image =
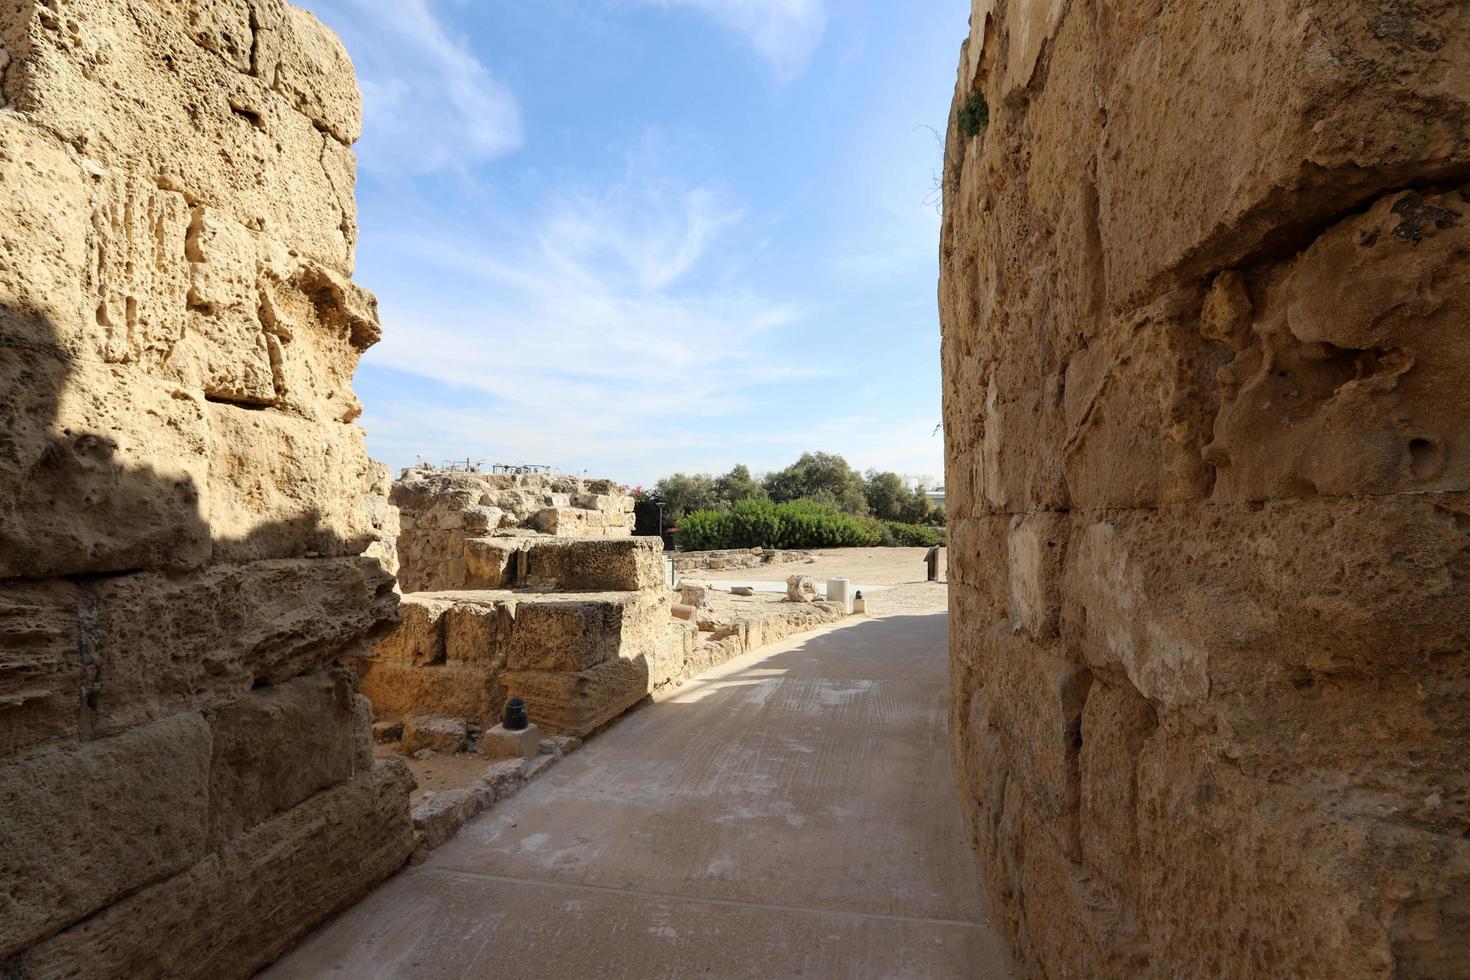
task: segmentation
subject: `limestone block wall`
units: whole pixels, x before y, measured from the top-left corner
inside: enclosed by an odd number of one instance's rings
[[[375,645],[371,657],[357,664],[362,688],[380,719],[395,720],[414,714],[449,716],[486,726],[496,723],[509,696],[526,698],[533,722],[549,731],[580,736],[606,722],[646,695],[671,641],[678,646],[684,631],[671,620],[671,593],[662,584],[661,543],[657,538],[573,539],[534,536],[524,538],[498,589],[410,593],[403,597],[401,624]]]
[[[369,706],[333,662],[363,652],[397,617],[393,578],[365,551],[380,532],[367,508],[372,481],[350,380],[360,355],[379,335],[374,299],[352,283],[354,141],[360,124],[355,82],[342,45],[311,16],[272,0],[10,0],[0,5],[0,972],[8,977],[249,976],[308,928],[396,869],[413,848],[405,769],[372,762]]]
[[[585,480],[570,476],[502,475],[409,469],[394,484],[390,500],[400,509],[399,575],[404,592],[463,589],[498,589],[505,563],[529,535],[552,535],[564,538],[628,538],[634,533],[633,501],[624,487],[608,480]]]
[[[952,734],[963,798],[995,912],[1031,976],[1470,977],[1470,487],[1470,14],[1452,0],[1258,0],[1242,4],[1137,0],[975,0],[948,137],[940,297],[951,543]]]

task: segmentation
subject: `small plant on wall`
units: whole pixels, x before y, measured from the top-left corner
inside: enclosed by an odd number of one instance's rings
[[[975,92],[961,109],[958,115],[958,124],[963,137],[972,138],[981,134],[988,125],[989,111],[988,105],[982,93]]]

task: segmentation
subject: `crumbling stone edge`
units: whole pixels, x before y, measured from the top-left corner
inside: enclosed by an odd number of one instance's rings
[[[488,810],[500,801],[510,798],[556,763],[582,745],[582,739],[566,736],[557,736],[541,741],[539,755],[533,761],[520,758],[495,762],[489,765],[480,780],[471,787],[428,793],[412,813],[417,842],[409,861],[411,865],[422,864],[431,851],[448,842],[470,820]]]

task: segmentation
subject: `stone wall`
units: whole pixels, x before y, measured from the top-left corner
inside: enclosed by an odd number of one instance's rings
[[[940,295],[951,539],[952,729],[959,779],[995,913],[1033,976],[1470,977],[1470,360],[1470,13],[1452,0],[1259,0],[1249,3],[975,0],[948,138]]]
[[[570,476],[502,475],[409,469],[393,486],[391,500],[399,508],[401,528],[397,543],[401,564],[399,574],[404,592],[502,588],[505,564],[529,536],[550,535],[566,538],[628,538],[634,529],[633,501],[624,487],[608,480],[584,480]]]
[[[349,903],[400,865],[413,846],[405,769],[372,762],[369,706],[333,662],[365,651],[397,616],[393,578],[365,551],[381,531],[366,507],[372,482],[351,381],[358,357],[379,335],[374,299],[352,283],[354,157],[359,101],[345,51],[313,17],[272,0],[11,0],[0,7],[0,972],[8,977],[248,976],[321,918]]]

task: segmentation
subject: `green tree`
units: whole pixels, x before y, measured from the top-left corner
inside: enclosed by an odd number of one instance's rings
[[[905,523],[916,525],[931,523],[931,514],[935,509],[927,494],[927,489],[920,483],[911,493],[905,493],[899,513],[893,518]]]
[[[904,485],[902,478],[895,473],[870,470],[866,474],[864,488],[865,498],[872,515],[883,520],[899,520],[910,503],[910,494]]]
[[[715,489],[715,479],[707,474],[688,474],[676,473],[659,481],[655,489],[656,497],[665,504],[664,515],[667,524],[677,523],[684,515],[694,511],[719,509],[720,501]]]
[[[766,475],[765,488],[771,499],[779,503],[805,499],[817,499],[832,503],[841,511],[855,515],[866,515],[868,511],[862,476],[850,467],[841,455],[819,452],[803,454],[796,462],[784,469]]]
[[[743,501],[752,500],[762,501],[768,499],[768,495],[759,482],[754,479],[748,467],[742,464],[737,464],[728,473],[714,480],[714,493],[721,502],[732,506]]]

